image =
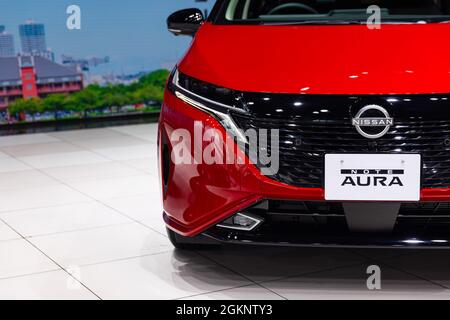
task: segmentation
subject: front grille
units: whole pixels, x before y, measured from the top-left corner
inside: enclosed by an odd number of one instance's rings
[[[450,121],[445,120],[419,121],[396,121],[394,125],[384,137],[374,140],[370,140],[361,136],[352,125],[350,117],[339,120],[304,120],[300,118],[267,117],[241,115],[235,114],[233,118],[239,127],[244,130],[253,129],[278,129],[280,145],[280,169],[272,178],[280,182],[298,187],[317,188],[324,188],[324,154],[332,153],[417,153],[422,155],[423,162],[422,177],[422,188],[450,188]],[[270,153],[270,142],[268,148]]]
[[[300,225],[330,226],[343,228],[347,229],[343,204],[338,202],[324,202],[273,200],[264,201],[264,206],[257,206],[249,209],[249,212],[261,215],[270,223],[278,223],[282,222],[292,226],[295,224],[294,228]],[[431,227],[450,228],[450,203],[446,202],[429,202],[427,203],[402,203],[398,215],[396,226],[397,231],[411,227],[422,230]]]
[[[274,215],[323,216],[343,216],[345,215],[342,203],[340,202],[324,202],[306,201],[272,200],[268,200],[264,211]],[[408,217],[419,216],[421,217],[446,216],[450,217],[450,202],[424,202],[422,203],[402,203],[400,208],[399,215],[401,217]],[[262,209],[257,206],[251,209],[260,210]]]
[[[438,202],[425,202],[423,203],[406,203],[402,204],[399,214],[400,217],[442,217],[446,216],[446,217],[450,218],[450,203]]]

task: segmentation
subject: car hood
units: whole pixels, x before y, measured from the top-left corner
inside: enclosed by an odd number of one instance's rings
[[[370,30],[363,25],[306,26],[221,26],[205,23],[197,34],[188,52],[179,65],[181,71],[193,77],[221,86],[242,91],[280,93],[327,94],[405,94],[450,93],[450,24],[411,24],[383,25],[381,30]]]

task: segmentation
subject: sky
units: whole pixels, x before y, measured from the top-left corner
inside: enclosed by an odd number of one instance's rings
[[[111,63],[105,66],[93,69],[93,73],[102,73],[113,72],[117,74],[152,70],[171,67],[185,52],[191,42],[191,37],[175,37],[167,31],[166,20],[169,15],[176,10],[195,7],[202,9],[210,9],[214,1],[210,0],[206,3],[197,3],[193,0],[41,0],[0,0],[0,25],[5,25],[7,31],[13,34],[15,39],[16,51],[20,50],[20,44],[18,32],[18,25],[30,19],[45,24],[47,37],[47,46],[55,52],[58,62],[62,54],[66,54],[81,58],[96,56],[101,57],[107,56],[111,57]],[[68,30],[66,26],[67,15],[66,8],[70,5],[78,5],[81,9],[82,30]]]

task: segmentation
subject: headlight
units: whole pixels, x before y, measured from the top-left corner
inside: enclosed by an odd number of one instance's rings
[[[178,85],[179,86],[196,95],[217,104],[225,107],[232,108],[235,103],[234,98],[235,92],[229,89],[218,87],[210,84],[187,76],[183,74],[176,71],[175,75],[175,79]]]
[[[217,119],[233,136],[237,137],[239,141],[247,143],[247,139],[242,131],[237,126],[231,117],[230,112],[246,113],[247,111],[239,93],[229,89],[223,88],[186,76],[175,69],[170,77],[168,86],[169,90],[179,98],[188,104],[211,115]]]

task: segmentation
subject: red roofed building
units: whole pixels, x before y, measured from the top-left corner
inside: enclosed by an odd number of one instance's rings
[[[17,57],[8,57],[4,58],[0,57],[0,111],[8,106],[13,101],[19,98],[23,98],[44,97],[50,94],[61,93],[71,93],[79,91],[83,89],[83,74],[69,67],[63,66],[41,57],[35,56],[19,56]]]

